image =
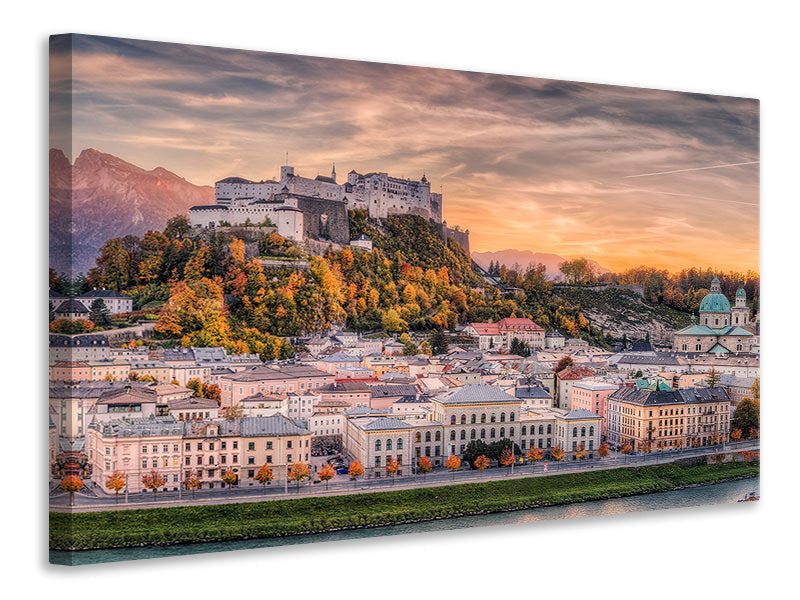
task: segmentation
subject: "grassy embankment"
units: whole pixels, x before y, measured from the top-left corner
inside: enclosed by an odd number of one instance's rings
[[[675,465],[613,469],[599,471],[386,492],[219,505],[163,508],[69,514],[50,513],[50,549],[89,549],[173,544],[284,536],[347,529],[371,527],[415,521],[521,509],[663,491],[694,484],[709,483],[758,475],[758,461],[749,463],[730,463],[679,467]]]

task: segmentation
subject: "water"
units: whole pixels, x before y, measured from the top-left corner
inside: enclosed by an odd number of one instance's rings
[[[399,534],[427,532],[485,526],[527,523],[544,520],[585,517],[713,504],[735,503],[753,490],[758,494],[760,478],[753,478],[700,487],[621,498],[509,512],[389,526],[370,529],[353,530],[277,538],[194,544],[172,546],[80,551],[72,553],[72,564],[79,565],[187,555],[203,553],[271,547],[295,544],[363,538]],[[65,563],[70,553],[50,551],[50,562]]]

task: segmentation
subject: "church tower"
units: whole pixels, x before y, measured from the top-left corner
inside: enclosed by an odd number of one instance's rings
[[[331,178],[335,184],[336,181],[336,178],[335,163],[333,163],[332,168]]]
[[[740,280],[740,284],[735,296],[735,304],[732,310],[732,325],[737,326],[742,326],[749,325],[749,310],[747,306],[747,296],[743,281]]]

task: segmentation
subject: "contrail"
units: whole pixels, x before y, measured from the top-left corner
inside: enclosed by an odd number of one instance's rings
[[[684,172],[704,170],[722,168],[755,164],[759,164],[761,161],[753,161],[751,162],[746,162],[725,164],[712,166],[692,168],[669,171],[625,176],[622,178],[634,178],[658,175],[671,174]]]

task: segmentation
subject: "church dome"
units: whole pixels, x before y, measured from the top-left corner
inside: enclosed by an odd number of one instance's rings
[[[708,293],[703,299],[699,308],[699,312],[718,312],[716,313],[726,312],[730,313],[731,309],[729,301],[725,295],[721,293]]]
[[[737,298],[746,298],[747,296],[746,291],[744,287],[742,282],[740,282],[740,286],[737,290],[736,295]]]

